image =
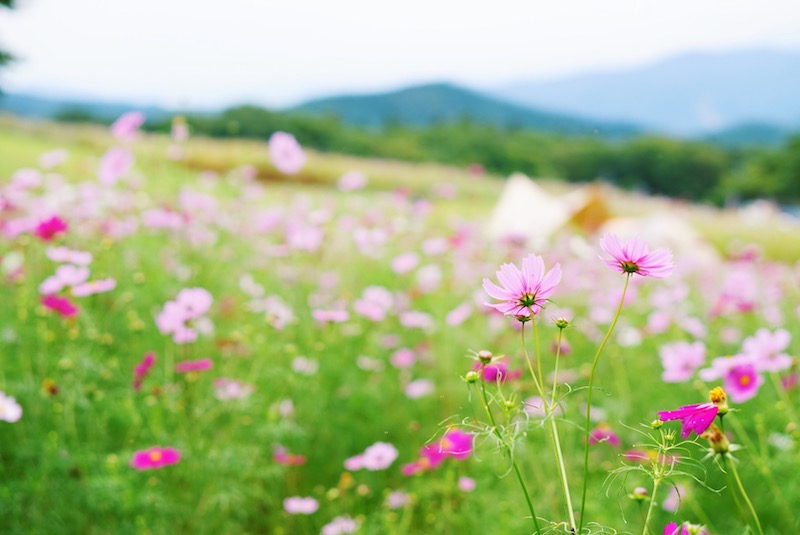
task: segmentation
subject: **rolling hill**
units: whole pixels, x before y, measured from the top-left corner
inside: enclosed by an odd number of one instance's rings
[[[306,102],[289,110],[317,116],[335,116],[345,123],[369,127],[379,127],[397,123],[416,126],[423,126],[441,122],[451,122],[463,120],[514,128],[534,129],[564,134],[602,135],[608,137],[627,137],[640,132],[639,127],[619,121],[610,121],[586,119],[566,114],[557,114],[508,103],[447,82],[410,87],[380,94],[335,96]]]
[[[642,125],[646,128],[683,136],[698,136],[749,123],[759,123],[792,130],[800,129],[800,51],[745,50],[720,53],[695,53],[680,55],[641,67],[609,72],[598,72],[552,80],[522,80],[491,89],[491,94],[518,104],[603,120],[629,122]]]

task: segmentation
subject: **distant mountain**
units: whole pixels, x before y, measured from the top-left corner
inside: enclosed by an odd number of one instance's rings
[[[778,147],[783,145],[794,135],[800,134],[800,129],[793,130],[769,124],[759,123],[743,123],[703,136],[702,139],[724,147],[740,147],[753,146]]]
[[[171,116],[170,112],[160,107],[148,106],[142,107],[124,103],[83,100],[65,100],[32,95],[9,93],[1,93],[0,98],[0,111],[25,117],[42,118],[56,118],[60,116],[84,117],[98,120],[111,121],[126,112],[134,110],[142,111],[148,119],[159,119]]]
[[[440,83],[410,87],[390,92],[377,94],[337,96],[309,101],[294,107],[290,111],[320,116],[335,116],[345,123],[369,127],[377,127],[394,123],[421,126],[442,122],[451,122],[465,119],[477,123],[520,128],[535,129],[565,134],[600,135],[610,137],[625,137],[639,133],[639,128],[621,121],[612,121],[585,119],[566,114],[551,113],[513,104],[449,83]]]
[[[693,136],[706,134],[744,123],[761,123],[794,130],[800,130],[800,51],[748,50],[736,52],[684,54],[643,67],[611,72],[602,72],[546,81],[519,81],[491,90],[492,95],[523,105],[603,120],[629,122],[668,133]]]

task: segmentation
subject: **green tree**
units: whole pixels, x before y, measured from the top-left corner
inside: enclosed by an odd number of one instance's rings
[[[4,67],[14,59],[12,55],[8,52],[0,48],[0,68]],[[14,7],[14,0],[0,0],[0,6],[10,9]]]

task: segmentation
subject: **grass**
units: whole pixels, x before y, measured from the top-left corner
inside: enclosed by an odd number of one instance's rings
[[[484,349],[507,354],[512,369],[526,369],[513,321],[485,313],[480,283],[506,261],[518,263],[528,250],[518,244],[486,240],[481,231],[503,186],[496,176],[473,177],[461,169],[311,153],[301,174],[285,178],[272,167],[264,143],[190,139],[180,160],[166,158],[169,140],[149,135],[135,143],[136,171],[104,194],[96,179],[97,162],[113,141],[102,129],[0,119],[0,176],[4,185],[18,168],[37,168],[40,154],[63,146],[70,155],[30,196],[46,199],[71,225],[57,243],[92,253],[91,279],[114,277],[118,286],[111,292],[72,300],[81,308],[76,318],[63,318],[39,305],[39,285],[57,266],[45,256],[48,245],[29,234],[2,238],[3,281],[0,287],[0,391],[15,397],[25,412],[17,423],[0,422],[0,518],[7,533],[317,533],[336,516],[348,515],[361,522],[361,533],[531,533],[527,509],[504,456],[481,425],[483,408],[461,379],[474,365],[469,352]],[[618,332],[599,363],[594,404],[624,446],[600,444],[590,450],[589,497],[584,516],[593,532],[642,533],[641,507],[627,496],[635,486],[652,486],[638,465],[613,477],[610,472],[623,467],[621,453],[645,440],[639,432],[661,410],[704,401],[710,385],[696,379],[682,384],[663,384],[658,350],[664,344],[701,338],[709,358],[739,351],[742,340],[762,328],[787,328],[793,337],[788,353],[796,355],[798,293],[792,264],[800,255],[788,229],[776,228],[772,219],[746,220],[732,214],[603,189],[612,212],[629,217],[669,207],[722,252],[757,242],[765,255],[746,264],[721,260],[698,265],[690,250],[675,254],[681,271],[666,281],[640,279],[623,311]],[[540,324],[544,369],[552,368],[556,329],[546,321],[549,313],[569,309],[575,325],[566,332],[571,351],[562,361],[562,378],[571,385],[558,425],[574,502],[578,501],[583,453],[582,414],[589,363],[623,279],[599,262],[596,238],[564,231],[543,251],[548,266],[560,261],[566,274]],[[729,417],[734,442],[741,443],[739,471],[768,534],[796,531],[800,487],[791,474],[798,468],[797,389],[783,391],[768,374],[757,396]],[[687,489],[676,517],[660,507],[669,485],[657,496],[652,531],[659,534],[668,520],[706,522],[715,534],[742,532],[746,524],[728,490],[726,477],[711,461],[685,465],[703,484],[685,475],[674,479]],[[544,527],[567,519],[543,421],[530,418],[514,449]],[[154,322],[165,303],[187,287],[205,287],[215,299],[207,317],[212,328],[192,344],[175,344]],[[480,431],[469,460],[448,459],[437,469],[407,478],[400,467],[417,459],[421,446],[440,437],[449,424]],[[752,312],[708,315],[724,279],[742,269],[756,290]],[[392,443],[400,455],[387,470],[347,472],[342,463],[377,441]],[[158,444],[181,450],[179,464],[141,473],[128,466],[133,453]],[[355,312],[355,303],[371,285],[389,289],[393,302],[385,319],[373,322]],[[534,389],[526,374],[502,386],[501,394],[513,400],[510,425]],[[250,396],[225,402],[214,396],[214,380],[224,376],[255,387]],[[157,206],[182,214],[180,227],[172,229],[146,227],[142,214]],[[289,496],[311,496],[319,502],[319,511],[307,516],[287,514],[282,501]],[[334,186],[344,172],[356,169],[369,176],[367,189],[345,194]],[[151,350],[158,360],[139,393],[132,388],[133,367]],[[666,300],[673,320],[663,333],[646,327],[655,304]],[[318,324],[311,310],[342,307],[351,313],[344,323]],[[211,358],[212,371],[177,374],[176,361]],[[421,264],[406,274],[393,271],[391,259],[415,251]],[[277,464],[272,454],[279,445],[307,459],[300,467]],[[420,379],[432,381],[434,392],[416,399],[406,395],[407,384]],[[429,328],[406,327],[400,313],[411,310],[429,315]],[[417,360],[409,367],[393,367],[391,357],[398,348],[412,348]],[[473,312],[462,324],[448,325],[448,312],[466,302]],[[391,509],[386,500],[393,490],[407,493],[409,504]],[[444,239],[447,247],[441,254],[426,253],[425,240]],[[687,446],[686,458],[703,459],[703,440]],[[477,481],[476,491],[464,493],[456,483],[464,475]],[[442,181],[456,186],[453,199],[436,194]],[[36,206],[24,199],[18,212],[5,212],[4,218],[16,217]],[[71,185],[56,193],[54,172]],[[254,166],[256,181],[243,178],[245,165]],[[299,356],[316,363],[316,372],[300,366]],[[294,319],[282,326],[278,320],[287,308]],[[108,231],[134,221],[130,233]],[[563,191],[560,183],[545,183],[552,192]],[[262,289],[248,290],[247,275]]]

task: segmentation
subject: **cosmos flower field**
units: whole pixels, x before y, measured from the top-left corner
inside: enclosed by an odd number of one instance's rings
[[[336,161],[335,180],[317,179],[333,158],[305,151],[288,132],[263,141],[258,163],[231,145],[218,166],[219,148],[195,143],[179,120],[170,138],[139,133],[142,116],[129,113],[107,132],[47,138],[4,132],[23,141],[4,158],[0,187],[0,531],[7,533],[422,534],[511,533],[792,533],[800,529],[800,457],[798,421],[799,265],[756,241],[728,242],[709,255],[636,237],[565,229],[534,250],[518,239],[491,238],[484,232],[493,201],[491,177],[462,176],[394,183]]]

